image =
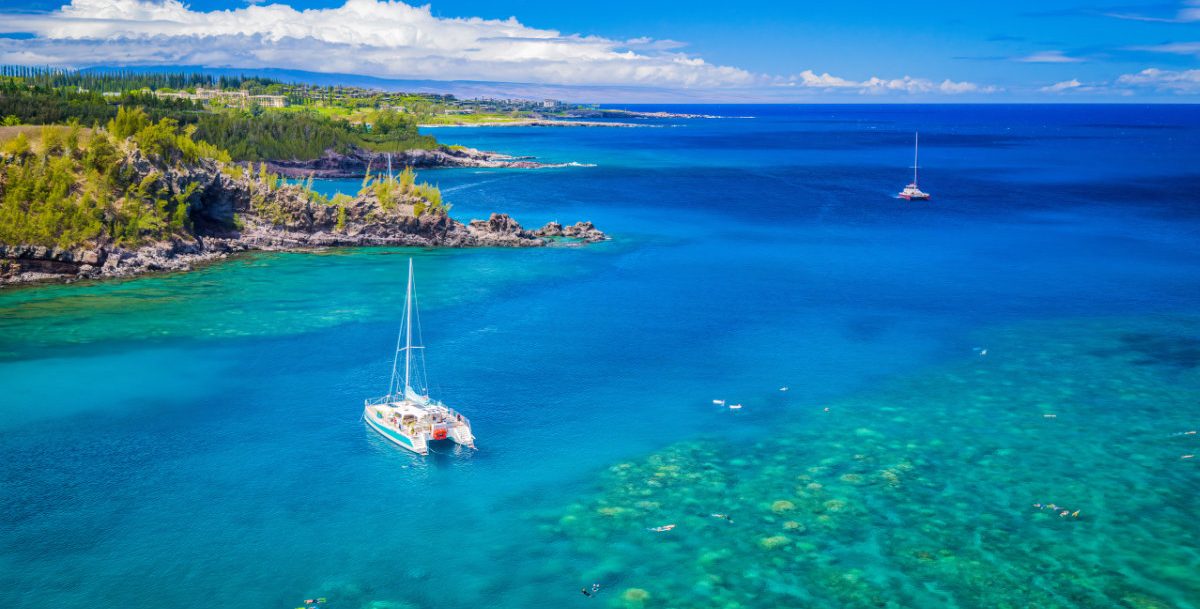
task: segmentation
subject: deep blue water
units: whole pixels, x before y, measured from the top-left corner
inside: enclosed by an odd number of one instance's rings
[[[581,249],[439,251],[369,250],[248,256],[188,274],[104,284],[35,287],[0,292],[0,584],[9,607],[293,607],[306,597],[328,595],[332,607],[555,607],[577,602],[585,560],[539,551],[550,542],[530,515],[563,509],[611,464],[696,438],[751,439],[798,420],[796,408],[815,407],[971,355],[978,331],[1021,323],[1086,318],[1154,319],[1195,313],[1200,300],[1200,109],[1190,106],[877,106],[654,106],[650,108],[754,118],[647,120],[644,129],[442,128],[429,130],[446,142],[588,166],[537,170],[439,170],[420,176],[439,184],[460,220],[502,210],[528,226],[591,219],[615,240]],[[418,458],[393,449],[363,427],[360,404],[386,387],[408,255],[415,257],[431,381],[437,395],[473,418],[480,451]],[[921,131],[921,184],[934,201],[910,204],[893,197],[910,179],[912,133]],[[735,419],[711,407],[718,396],[747,404]],[[357,181],[321,183],[328,192],[357,190]],[[1186,599],[1183,590],[1157,591],[1165,599]]]

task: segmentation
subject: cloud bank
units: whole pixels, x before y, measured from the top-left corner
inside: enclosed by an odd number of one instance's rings
[[[1134,74],[1126,74],[1119,77],[1116,82],[1119,85],[1151,88],[1156,90],[1180,93],[1187,93],[1200,92],[1200,69],[1185,70],[1177,71],[1148,68]]]
[[[698,90],[772,88],[779,85],[817,91],[850,91],[866,94],[941,94],[986,93],[997,89],[967,82],[937,81],[913,77],[849,80],[809,70],[791,77],[758,74],[732,66],[715,65],[682,51],[683,42],[637,38],[623,41],[525,26],[513,17],[504,20],[435,17],[429,5],[413,6],[398,0],[347,0],[341,7],[301,10],[279,3],[255,3],[229,10],[194,11],[179,0],[73,0],[59,10],[47,13],[0,13],[0,33],[33,35],[27,39],[0,38],[0,63],[78,67],[97,65],[195,65],[218,68],[277,68],[407,79],[470,80],[586,86],[648,86]]]
[[[982,86],[969,82],[956,82],[948,79],[939,83],[926,79],[907,76],[895,79],[884,79],[873,77],[863,81],[855,81],[833,76],[828,73],[817,74],[810,70],[806,70],[797,75],[786,78],[775,79],[774,86],[795,87],[832,91],[837,90],[849,90],[865,94],[883,94],[891,92],[900,92],[912,94],[929,93],[954,94],[971,93],[992,93],[1000,90],[996,87]]]

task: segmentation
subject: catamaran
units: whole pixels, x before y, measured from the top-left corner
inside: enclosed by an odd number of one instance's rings
[[[405,309],[392,368],[392,373],[387,395],[378,398],[365,400],[364,419],[370,428],[397,445],[422,455],[428,454],[430,443],[444,441],[456,443],[474,449],[474,439],[468,419],[439,401],[430,399],[424,364],[423,346],[414,343],[413,327],[414,317],[419,315],[415,306],[413,263],[410,257]],[[420,343],[420,324],[417,316],[417,342]],[[403,353],[403,370],[399,369]]]
[[[917,175],[918,165],[917,161],[918,155],[919,133],[916,132],[914,142],[914,180],[897,195],[901,198],[912,201],[915,200],[927,200],[931,199],[931,195],[920,190],[917,183]]]

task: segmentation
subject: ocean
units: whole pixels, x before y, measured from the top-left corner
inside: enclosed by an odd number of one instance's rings
[[[183,274],[0,290],[0,587],[9,608],[222,607],[290,609],[322,596],[328,609],[539,608],[597,605],[618,608],[1200,608],[1200,433],[1200,362],[1200,108],[1164,105],[822,105],[814,106],[640,106],[633,109],[712,114],[738,118],[638,120],[642,128],[434,128],[439,140],[572,166],[549,169],[426,170],[462,221],[504,211],[528,227],[588,220],[614,237],[610,243],[529,250],[376,248],[244,255]],[[386,392],[410,256],[414,261],[432,394],[471,417],[479,449],[416,457],[383,441],[361,422],[362,400]],[[920,131],[922,203],[894,198],[911,178],[913,133]],[[357,191],[358,181],[323,181],[323,192]]]

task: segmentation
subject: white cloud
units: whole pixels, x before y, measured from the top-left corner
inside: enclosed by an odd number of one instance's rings
[[[947,79],[939,83],[926,79],[909,77],[894,79],[887,79],[872,77],[862,81],[856,81],[834,76],[827,73],[817,74],[811,70],[806,70],[797,75],[777,80],[775,86],[800,87],[827,90],[850,90],[865,94],[904,93],[911,94],[933,93],[948,94],[977,93],[992,93],[1000,90],[996,87],[984,86],[969,82],[956,82]]]
[[[1189,7],[1181,9],[1177,17],[1177,20],[1183,22],[1191,22],[1200,21],[1200,0],[1192,0],[1186,3]]]
[[[429,5],[413,6],[398,0],[348,0],[340,7],[298,10],[278,0],[243,0],[243,7],[200,12],[177,0],[73,0],[58,10],[46,13],[0,12],[0,33],[24,32],[35,35],[30,39],[0,38],[0,63],[81,67],[96,65],[190,65],[237,68],[276,68],[394,78],[532,83],[539,84],[745,90],[781,85],[820,91],[856,91],[864,93],[952,94],[993,92],[995,88],[947,80],[940,83],[919,78],[851,80],[807,70],[793,77],[778,77],[710,63],[680,50],[685,43],[642,37],[620,40],[528,27],[516,19],[448,18],[434,16]]]
[[[1074,78],[1072,80],[1059,82],[1052,85],[1041,87],[1039,91],[1051,93],[1059,93],[1083,87],[1083,83]]]
[[[1048,92],[1048,94],[1058,94],[1058,92],[1066,91],[1072,89],[1077,89],[1085,85],[1083,84],[1073,78],[1069,80],[1064,80],[1060,83],[1056,83],[1049,86],[1043,86],[1042,91]]]
[[[1134,74],[1121,75],[1116,82],[1120,85],[1151,88],[1164,91],[1171,91],[1179,93],[1195,93],[1200,92],[1200,69],[1176,71],[1153,68],[1148,68]]]
[[[1200,42],[1179,42],[1175,43],[1169,43],[1157,45],[1128,47],[1132,50],[1137,50],[1186,55],[1195,55],[1200,56]]]
[[[428,5],[418,7],[391,0],[348,0],[339,8],[297,10],[283,4],[253,5],[227,10],[193,11],[178,0],[74,0],[56,12],[39,14],[9,13],[0,18],[0,31],[35,33],[36,39],[0,41],[0,61],[75,66],[111,62],[127,64],[197,64],[215,67],[274,67],[328,72],[341,71],[387,77],[599,84],[637,84],[683,87],[749,86],[758,76],[734,67],[713,65],[695,57],[672,51],[680,43],[642,39],[627,42],[528,27],[514,19],[436,18]]]
[[[1200,0],[1187,0],[1174,17],[1161,17],[1130,13],[1107,13],[1108,16],[1120,19],[1150,22],[1177,23],[1186,23],[1200,21]]]
[[[1085,61],[1084,59],[1065,55],[1062,51],[1056,50],[1038,52],[1018,59],[1017,61],[1028,63],[1076,63]]]

